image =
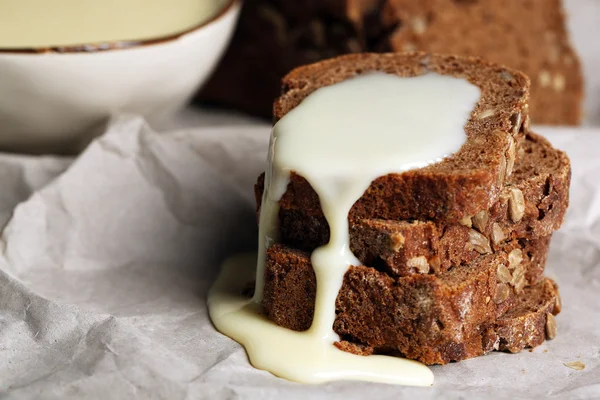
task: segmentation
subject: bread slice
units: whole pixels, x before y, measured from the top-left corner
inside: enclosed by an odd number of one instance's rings
[[[389,174],[376,179],[355,204],[350,213],[351,218],[376,218],[398,220],[411,218],[455,221],[484,209],[488,209],[497,199],[506,179],[512,172],[515,160],[515,149],[527,129],[527,103],[529,87],[528,79],[519,72],[474,58],[466,58],[419,53],[406,54],[365,54],[344,56],[295,69],[283,79],[283,93],[274,104],[274,116],[277,121],[318,88],[334,84],[361,74],[373,71],[380,71],[401,76],[414,76],[432,72],[466,79],[481,89],[481,97],[465,126],[466,142],[459,151],[439,162],[424,168],[412,170],[401,174]],[[308,215],[322,215],[318,196],[304,178],[292,172],[290,186],[279,202],[284,209],[301,209]]]
[[[356,352],[399,353],[427,364],[443,364],[476,356],[491,350],[496,339],[492,333],[496,318],[507,314],[507,310],[513,309],[523,296],[516,298],[516,292],[523,293],[521,288],[512,288],[512,282],[504,283],[500,270],[508,265],[507,255],[501,252],[491,255],[481,256],[469,265],[456,266],[439,275],[415,274],[404,277],[394,278],[373,268],[362,266],[349,268],[336,302],[336,317],[334,328],[344,343],[339,344],[344,349]],[[263,307],[266,315],[277,324],[295,330],[307,330],[312,321],[316,289],[316,281],[309,254],[277,243],[267,251]],[[508,323],[503,325],[507,327],[516,325]],[[513,338],[506,338],[507,344]]]
[[[339,0],[294,2],[277,0],[246,0],[234,38],[220,66],[202,92],[202,97],[255,114],[271,117],[272,103],[279,93],[281,77],[295,67],[343,54],[362,52],[397,52],[417,50],[477,56],[521,70],[532,78],[532,120],[540,124],[576,124],[580,122],[583,86],[581,66],[577,56],[570,45],[560,0],[524,2],[520,0],[507,0],[500,2],[461,0]]]
[[[515,171],[509,179],[498,200],[490,209],[482,211],[460,223],[451,225],[426,221],[397,221],[374,219],[352,220],[350,224],[351,249],[360,261],[367,265],[375,265],[394,276],[403,276],[418,272],[440,273],[455,265],[472,262],[479,254],[500,250],[508,253],[518,246],[523,246],[525,259],[538,267],[530,269],[527,278],[528,285],[537,282],[542,275],[545,261],[545,255],[551,233],[559,228],[563,220],[568,204],[570,176],[570,164],[566,154],[553,148],[548,141],[530,132],[519,149],[523,155],[515,165]],[[329,241],[329,230],[325,217],[308,215],[302,210],[281,208],[279,215],[280,221],[280,242],[304,250],[312,250]],[[258,206],[262,195],[262,180],[260,177],[255,189]],[[544,256],[530,261],[528,254],[531,249]],[[516,203],[515,194],[522,193],[523,203]]]
[[[531,1],[507,0],[501,2],[441,0],[388,0],[380,16],[381,24],[400,24],[389,37],[390,47],[397,52],[416,49],[433,52],[445,52],[461,55],[476,55],[490,61],[502,63],[526,73],[532,79],[532,87],[530,104],[533,123],[541,124],[577,125],[581,122],[582,113],[583,77],[578,57],[569,43],[564,14],[560,0]]]
[[[557,332],[556,322],[554,316],[561,312],[561,303],[557,285],[550,278],[545,278],[534,286],[526,287],[506,313],[497,319],[495,323],[480,327],[481,337],[481,347],[473,346],[474,351],[465,358],[471,358],[488,353],[493,350],[517,353],[526,348],[532,348],[541,345],[545,339],[551,340],[556,336]],[[357,344],[346,340],[342,340],[335,345],[342,350],[361,355],[370,355],[376,351],[373,347]]]
[[[488,254],[498,251],[509,253],[516,249],[520,250],[516,256],[529,265],[525,276],[527,286],[541,280],[545,266],[547,252],[552,234],[534,239],[516,238],[495,243],[481,234],[475,229],[460,225],[439,226],[431,222],[414,221],[410,222],[402,221],[376,220],[371,219],[353,222],[350,229],[351,249],[354,255],[365,265],[372,266],[394,277],[422,273],[439,274],[456,265],[468,264],[483,254]],[[310,229],[320,225],[309,224],[310,220],[295,216],[291,222],[289,213],[283,212],[281,223],[283,234],[280,238],[280,242],[295,248],[311,252],[315,243],[302,237],[304,233],[314,238],[316,234],[323,239],[323,245],[328,241],[328,237],[318,232],[311,232]]]

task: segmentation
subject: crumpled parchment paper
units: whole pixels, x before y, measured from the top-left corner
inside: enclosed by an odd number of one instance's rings
[[[206,293],[223,259],[231,253],[255,248],[256,230],[252,185],[265,164],[269,127],[264,125],[179,131],[158,136],[140,118],[124,117],[114,120],[105,135],[97,140],[77,160],[0,155],[0,220],[5,223],[0,242],[0,397],[11,399],[251,399],[445,398],[509,398],[542,397],[568,399],[600,397],[600,157],[600,130],[543,130],[547,137],[570,154],[573,164],[572,202],[565,225],[553,240],[546,273],[558,281],[563,299],[563,312],[557,317],[559,337],[538,348],[515,355],[498,353],[433,369],[436,381],[433,388],[415,388],[357,382],[338,382],[315,386],[292,383],[251,367],[241,346],[214,330],[206,311]],[[582,361],[586,368],[578,372],[563,365],[571,361]]]

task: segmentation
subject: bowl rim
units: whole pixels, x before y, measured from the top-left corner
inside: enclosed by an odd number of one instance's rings
[[[0,48],[0,54],[34,54],[55,53],[62,54],[107,52],[106,51],[131,49],[137,47],[157,45],[173,41],[192,33],[214,23],[228,13],[237,3],[241,3],[242,0],[229,0],[217,13],[210,18],[193,27],[181,32],[171,35],[158,38],[126,41],[98,42],[98,43],[43,47],[21,48]]]

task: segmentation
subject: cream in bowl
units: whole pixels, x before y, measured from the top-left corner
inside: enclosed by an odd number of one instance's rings
[[[139,0],[92,2],[73,0],[55,1],[50,8],[45,1],[25,0],[3,0],[0,18],[0,149],[29,152],[66,152],[75,150],[90,139],[111,115],[119,113],[134,113],[143,115],[151,121],[158,120],[183,107],[216,66],[231,36],[241,6],[238,0]]]

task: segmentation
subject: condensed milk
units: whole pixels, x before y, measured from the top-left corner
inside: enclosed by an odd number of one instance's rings
[[[480,97],[480,89],[463,79],[431,73],[416,77],[404,78],[379,72],[365,74],[315,91],[277,122],[272,132],[259,227],[259,245],[255,271],[256,284],[254,297],[250,300],[242,298],[238,289],[252,279],[247,270],[252,257],[234,258],[225,263],[222,274],[211,290],[208,301],[210,315],[217,329],[245,346],[252,364],[256,367],[293,381],[315,383],[333,380],[362,380],[420,386],[433,384],[433,374],[427,367],[417,362],[389,356],[358,356],[338,350],[333,343],[340,339],[332,329],[335,318],[335,301],[342,284],[344,275],[351,265],[361,265],[350,250],[348,212],[375,178],[391,173],[398,173],[435,163],[459,150],[466,140],[464,127]],[[286,190],[292,171],[304,177],[318,194],[322,210],[330,228],[330,242],[312,252],[311,259],[317,282],[315,312],[311,327],[307,331],[298,332],[279,327],[261,314],[266,249],[278,239],[278,202]]]
[[[215,15],[227,4],[227,0],[111,0],[93,1],[71,0],[0,0],[0,49],[24,49],[130,41],[137,41],[162,38],[181,33],[195,28]]]

